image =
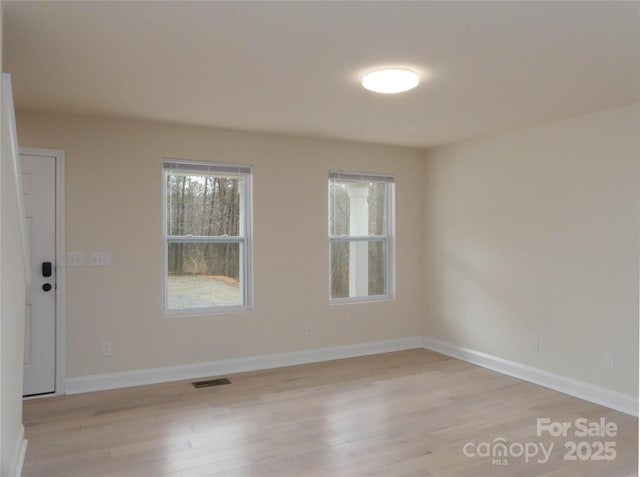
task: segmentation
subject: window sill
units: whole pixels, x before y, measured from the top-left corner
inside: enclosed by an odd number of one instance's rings
[[[252,312],[253,310],[251,306],[232,306],[228,307],[202,308],[195,309],[175,310],[163,310],[163,318],[193,318],[204,317],[214,315],[219,315],[236,314]]]
[[[360,297],[355,297],[332,299],[330,297],[329,304],[332,305],[341,305],[356,304],[371,303],[389,301],[394,301],[396,297],[388,295],[382,296]]]

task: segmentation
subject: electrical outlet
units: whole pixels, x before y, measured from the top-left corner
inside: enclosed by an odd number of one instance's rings
[[[305,326],[305,334],[306,336],[310,336],[313,335],[313,327],[312,323],[306,323]]]
[[[603,367],[604,369],[608,369],[610,370],[615,369],[615,353],[613,352],[605,352],[603,358]]]
[[[107,357],[112,356],[113,352],[112,345],[111,341],[106,339],[102,341],[102,355],[103,357]]]
[[[530,340],[530,348],[531,352],[538,353],[540,348],[539,338],[537,337],[531,337]]]

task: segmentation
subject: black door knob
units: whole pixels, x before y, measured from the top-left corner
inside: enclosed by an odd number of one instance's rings
[[[42,287],[43,291],[47,292],[51,290],[52,289],[52,285],[48,283],[44,283]]]

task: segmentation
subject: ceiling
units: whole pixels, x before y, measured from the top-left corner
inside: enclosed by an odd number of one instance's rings
[[[16,107],[156,120],[178,123],[419,147],[429,147],[640,101],[640,2],[477,2],[361,2],[106,2],[4,1],[3,70],[12,74]],[[424,77],[421,84],[411,92],[388,96],[366,91],[359,85],[363,72],[384,66],[400,66],[414,69]]]

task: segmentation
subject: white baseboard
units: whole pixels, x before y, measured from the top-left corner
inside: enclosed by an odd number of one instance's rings
[[[638,398],[621,393],[484,353],[427,337],[412,337],[407,338],[291,352],[183,365],[68,378],[64,381],[66,394],[74,394],[166,382],[192,379],[268,369],[361,356],[419,348],[423,348],[449,356],[536,384],[628,414],[638,417]]]
[[[69,378],[65,380],[65,394],[72,394],[166,382],[253,371],[339,359],[377,354],[419,348],[423,346],[422,337],[407,338],[316,349],[284,353],[223,360],[218,361],[166,367]]]
[[[10,470],[8,475],[12,477],[19,477],[21,476],[25,458],[28,441],[24,437],[24,432],[25,430],[23,425],[21,425],[19,433],[17,437],[17,444],[15,447],[15,452],[11,464]]]
[[[638,399],[633,396],[621,393],[522,364],[431,338],[425,337],[423,341],[424,348],[474,364],[548,388],[634,416],[638,417]]]

